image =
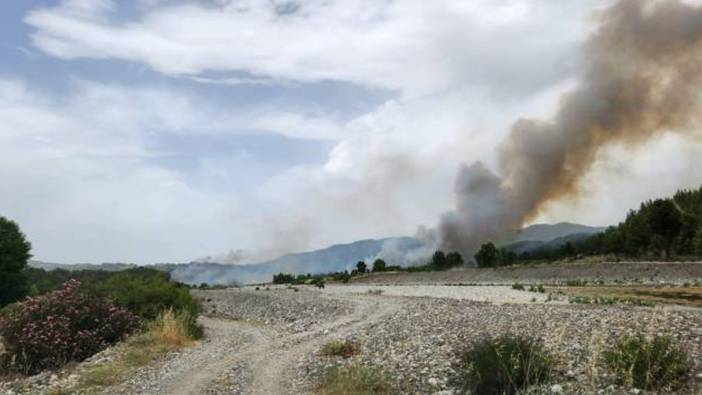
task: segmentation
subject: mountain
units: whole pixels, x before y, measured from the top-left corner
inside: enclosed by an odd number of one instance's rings
[[[383,251],[383,257],[395,255],[406,258],[414,252],[419,256],[424,256],[421,242],[411,237],[392,237],[390,238],[361,240],[346,244],[338,244],[318,250],[284,255],[275,259],[248,265],[191,262],[183,264],[160,264],[152,266],[160,270],[169,271],[174,279],[191,284],[228,284],[257,283],[270,281],[273,275],[282,272],[299,274],[312,273],[310,274],[326,273],[353,269],[358,261],[372,259]],[[542,224],[529,226],[515,233],[499,244],[504,247],[519,253],[545,247],[556,248],[570,240],[575,240],[603,230],[604,229],[565,222],[552,225]],[[29,265],[50,270],[60,268],[70,270],[121,270],[137,266],[132,264],[116,264],[106,263],[98,265],[83,264],[69,265],[32,261]],[[389,264],[398,264],[390,259]]]
[[[49,271],[59,269],[74,271],[75,270],[92,270],[115,271],[119,271],[131,268],[139,267],[135,264],[121,263],[110,263],[92,264],[88,263],[70,264],[63,264],[39,261],[35,260],[29,260],[28,266]]]
[[[595,227],[565,222],[554,224],[536,224],[524,228],[516,234],[515,239],[511,242],[534,241],[540,241],[545,242],[554,240],[558,238],[570,235],[579,234],[588,235],[601,232],[606,229],[602,227]]]
[[[553,250],[559,248],[569,242],[576,242],[581,241],[591,236],[593,233],[576,233],[563,236],[557,238],[549,241],[531,240],[518,241],[513,243],[502,245],[501,247],[513,252],[517,254],[521,254],[525,252],[529,252],[542,249],[547,250]]]
[[[362,240],[347,244],[337,244],[323,249],[302,253],[288,254],[272,260],[248,265],[228,265],[213,263],[192,263],[176,266],[171,272],[172,277],[176,280],[193,284],[207,283],[214,284],[253,283],[270,281],[273,274],[282,272],[302,274],[306,273],[317,274],[348,270],[352,270],[358,261],[374,258],[383,250],[384,246],[391,245],[395,251],[405,252],[420,248],[422,243],[412,237],[395,237],[391,238]]]

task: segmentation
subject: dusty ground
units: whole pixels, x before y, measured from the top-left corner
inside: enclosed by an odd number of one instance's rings
[[[590,282],[601,281],[608,283],[625,283],[629,282],[646,283],[674,283],[678,284],[698,282],[702,282],[702,262],[604,262],[595,263],[547,264],[535,266],[517,266],[498,268],[464,268],[440,272],[423,272],[419,273],[391,272],[366,275],[353,278],[352,283],[357,284],[444,284],[460,283],[469,284],[478,283],[501,284],[511,284],[515,282],[528,283],[563,283],[572,279],[586,280]]]

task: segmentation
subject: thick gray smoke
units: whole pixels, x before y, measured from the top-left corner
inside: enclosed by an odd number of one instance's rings
[[[562,97],[559,109],[552,122],[523,118],[514,123],[508,138],[499,148],[499,174],[494,174],[480,163],[462,167],[458,174],[455,189],[458,207],[442,217],[438,230],[441,248],[472,254],[482,242],[498,239],[538,214],[548,202],[578,195],[581,179],[592,166],[600,149],[614,143],[633,147],[659,134],[669,132],[692,132],[698,124],[702,70],[702,7],[690,5],[677,0],[665,1],[621,0],[598,15],[600,25],[585,44],[585,70],[578,86]]]

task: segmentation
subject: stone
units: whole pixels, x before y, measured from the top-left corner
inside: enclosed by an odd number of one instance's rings
[[[562,394],[563,392],[563,387],[559,384],[552,384],[550,388],[550,393],[553,394]]]

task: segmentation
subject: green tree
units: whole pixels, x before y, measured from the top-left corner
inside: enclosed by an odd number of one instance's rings
[[[695,255],[702,256],[702,227],[700,227],[697,231],[695,235],[693,243],[694,253]]]
[[[431,264],[434,268],[439,269],[443,269],[447,267],[447,259],[443,251],[438,250],[434,253],[432,257]]]
[[[670,255],[670,247],[672,246],[674,238],[679,234],[683,224],[682,215],[675,205],[671,200],[664,200],[660,199],[654,201],[651,205],[648,217],[649,221],[649,227],[654,235],[652,243],[656,249],[660,250],[663,255]]]
[[[373,269],[372,267],[373,272],[382,272],[386,270],[386,266],[387,266],[385,261],[381,259],[376,259],[373,264]]]
[[[12,221],[0,216],[0,307],[22,299],[29,293],[29,285],[27,277],[23,272],[31,255],[31,244],[28,242],[16,223]]]
[[[367,269],[367,266],[365,262],[363,261],[359,261],[356,266],[358,274],[359,273],[366,273]]]
[[[449,267],[453,267],[460,266],[464,264],[464,262],[463,258],[459,252],[452,252],[446,255],[447,264]]]
[[[477,263],[478,267],[492,267],[496,266],[498,257],[498,250],[492,242],[489,242],[482,245],[480,249],[474,256]]]

